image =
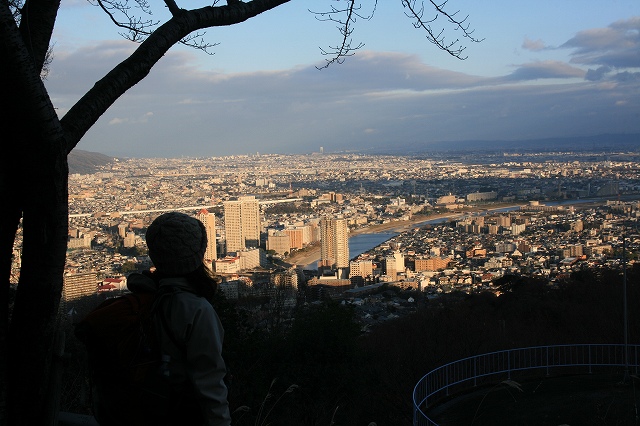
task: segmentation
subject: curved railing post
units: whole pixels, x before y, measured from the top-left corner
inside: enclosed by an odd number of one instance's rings
[[[639,355],[640,345],[629,345],[625,347],[619,344],[582,344],[578,345],[565,345],[543,346],[505,350],[468,357],[445,365],[429,372],[416,384],[413,395],[414,417],[414,425],[420,425],[439,426],[425,414],[427,406],[431,406],[441,398],[443,391],[448,396],[453,393],[469,388],[472,381],[474,388],[478,383],[478,379],[485,377],[495,377],[506,372],[510,380],[513,372],[539,369],[545,367],[546,376],[550,376],[551,367],[557,368],[578,366],[588,370],[590,375],[593,371],[593,367],[630,367],[631,357],[636,372],[640,364]],[[525,362],[518,362],[515,356],[512,364],[511,356],[517,352]],[[620,359],[621,350],[627,351],[626,356]],[[545,357],[543,361],[541,349],[545,349]],[[633,357],[629,356],[629,350],[633,350]],[[503,359],[507,356],[506,369]],[[587,357],[584,356],[584,350],[588,351]],[[473,368],[470,368],[469,362],[473,362]],[[482,360],[483,366],[477,366]],[[450,391],[455,385],[455,392]]]
[[[474,387],[477,387],[477,362],[478,358],[476,357],[474,357],[474,362],[473,366],[474,372],[473,370]]]
[[[546,346],[546,376],[549,376],[549,346]]]
[[[449,365],[447,365],[445,369],[445,374],[446,392],[446,396],[449,396]]]

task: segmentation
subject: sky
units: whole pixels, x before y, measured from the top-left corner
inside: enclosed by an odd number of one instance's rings
[[[320,51],[341,42],[335,23],[321,21],[311,11],[322,12],[345,0],[294,0],[240,24],[206,31],[205,41],[217,44],[209,54],[183,46],[174,46],[141,83],[129,90],[101,117],[76,148],[121,157],[201,157],[254,154],[291,153],[363,151],[405,144],[425,146],[435,142],[478,140],[523,140],[619,133],[640,133],[640,2],[636,0],[540,0],[536,2],[505,0],[449,0],[446,10],[466,19],[480,43],[461,39],[466,60],[455,59],[432,45],[405,15],[401,0],[380,0],[371,19],[358,19],[352,36],[353,44],[365,45],[343,63],[319,70],[326,60]],[[137,45],[122,38],[106,14],[85,0],[63,0],[53,37],[54,57],[45,85],[61,117],[93,84],[134,51]],[[450,42],[460,36],[441,15],[431,25]],[[153,19],[169,18],[161,1],[154,2]],[[180,7],[200,7],[208,4],[203,2],[178,0]],[[361,15],[370,15],[373,2],[361,0]],[[424,16],[436,16],[427,2]]]

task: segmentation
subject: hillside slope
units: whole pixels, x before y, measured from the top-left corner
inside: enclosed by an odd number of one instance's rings
[[[75,149],[68,155],[69,171],[70,174],[88,174],[95,173],[100,167],[112,162],[115,158],[99,153]]]

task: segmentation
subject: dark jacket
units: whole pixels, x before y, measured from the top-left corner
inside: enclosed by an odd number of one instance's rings
[[[195,398],[207,426],[226,426],[231,424],[231,420],[227,398],[227,389],[223,380],[226,374],[226,367],[221,355],[224,331],[218,316],[209,302],[204,298],[194,294],[186,278],[176,277],[160,279],[159,285],[146,275],[133,274],[128,277],[128,287],[133,293],[155,291],[159,288],[161,294],[166,294],[158,302],[156,313],[164,318],[156,323],[162,352],[171,362],[171,374],[185,377],[195,390]]]

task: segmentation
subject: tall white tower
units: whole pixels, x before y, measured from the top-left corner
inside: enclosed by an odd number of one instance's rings
[[[224,209],[225,231],[227,252],[235,252],[250,247],[259,247],[260,239],[261,219],[260,221],[259,201],[253,196],[240,197],[235,201],[228,201],[223,203]]]
[[[321,266],[329,267],[339,271],[339,278],[348,273],[349,261],[349,247],[348,240],[349,232],[347,224],[347,220],[341,217],[335,218],[325,217],[320,222],[321,254]]]

